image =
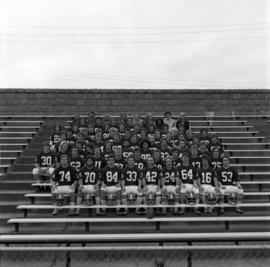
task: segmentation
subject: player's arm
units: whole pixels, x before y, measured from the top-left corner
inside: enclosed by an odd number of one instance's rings
[[[160,175],[161,179],[161,183],[162,189],[165,185],[165,179],[164,172],[161,172]]]
[[[53,174],[52,181],[52,191],[54,191],[57,186],[57,182],[59,178],[58,169],[55,169]]]
[[[123,190],[125,187],[125,176],[126,172],[125,171],[121,173],[121,186]]]
[[[37,157],[36,155],[35,163],[35,167],[39,169],[41,166],[41,159],[39,155]]]
[[[157,174],[158,188],[161,189],[162,183],[162,182],[161,179],[162,181],[160,171],[158,170]]]
[[[195,187],[199,188],[200,184],[198,173],[195,167],[194,166],[193,173],[193,183],[194,187]]]
[[[176,178],[175,176],[176,182],[176,187],[179,188],[180,186],[180,180],[179,173],[180,172],[176,171]]]
[[[77,182],[77,172],[75,168],[74,167],[71,171],[71,179],[72,183],[71,186],[74,190],[75,189]]]
[[[239,176],[238,171],[234,169],[233,173],[233,177],[236,185],[238,188],[242,188],[240,183],[240,179]]]

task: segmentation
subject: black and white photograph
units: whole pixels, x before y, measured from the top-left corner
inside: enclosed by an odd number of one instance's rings
[[[20,0],[0,0],[0,267],[210,267],[270,267],[270,0]]]

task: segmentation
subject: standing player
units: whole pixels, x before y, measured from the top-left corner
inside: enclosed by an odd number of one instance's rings
[[[122,201],[124,205],[127,205],[127,198],[130,194],[134,194],[136,197],[136,204],[141,206],[142,202],[141,176],[141,172],[139,169],[135,164],[135,160],[133,156],[128,157],[128,163],[126,167],[124,169],[122,175]],[[137,206],[136,211],[137,215],[139,213],[139,209]]]
[[[223,159],[223,165],[219,170],[218,168],[217,173],[219,181],[221,196],[221,203],[224,203],[224,195],[228,195],[235,194],[237,198],[236,208],[236,212],[240,214],[244,213],[243,212],[238,205],[241,203],[243,196],[243,190],[240,184],[240,181],[237,170],[230,166],[230,160],[228,156],[224,156]],[[224,208],[221,208],[220,213],[223,214],[224,212]]]
[[[77,174],[76,169],[71,166],[68,161],[68,156],[64,154],[62,154],[60,158],[60,166],[54,170],[52,181],[52,190],[51,188],[52,195],[52,199],[53,205],[56,205],[56,202],[57,196],[62,195],[68,195],[70,199],[70,204],[73,205],[75,204],[75,193],[74,195],[77,178]],[[69,215],[72,216],[74,215],[74,210],[73,208],[69,210]],[[57,215],[58,210],[55,208],[52,213],[52,215]]]
[[[43,148],[43,152],[39,154],[36,158],[35,165],[35,167],[32,172],[35,180],[39,182],[43,182],[41,181],[41,177],[45,176],[49,176],[51,180],[54,170],[54,166],[56,158],[55,154],[54,153],[50,151],[50,147],[49,143],[44,143]]]
[[[222,158],[220,156],[220,152],[219,148],[213,148],[212,151],[212,157],[210,161],[210,163],[211,167],[217,170],[217,169],[222,167]]]
[[[95,197],[95,201],[96,205],[100,205],[100,192],[99,188],[100,184],[101,174],[100,170],[94,166],[94,160],[92,156],[87,156],[86,160],[86,164],[84,167],[80,169],[79,174],[79,184],[77,200],[77,205],[81,205],[83,197],[87,197],[88,194],[91,197]],[[96,214],[100,216],[100,210],[98,207],[96,210]],[[76,209],[75,214],[79,216],[79,209]]]
[[[79,171],[82,167],[83,167],[85,162],[83,158],[79,155],[79,151],[78,147],[74,146],[73,146],[71,150],[71,156],[69,162],[70,160],[70,165],[75,168],[78,173]]]
[[[108,195],[115,196],[116,198],[116,204],[119,205],[121,204],[121,177],[122,173],[120,169],[119,168],[115,166],[115,160],[113,155],[109,155],[108,158],[108,163],[106,167],[102,169],[101,174],[101,205],[105,205],[106,203],[106,196]],[[118,215],[120,210],[118,207],[116,211]],[[105,213],[105,210],[103,210],[103,213]]]
[[[161,174],[162,182],[162,192],[161,190],[162,195],[162,199],[166,201],[168,194],[172,194],[174,197],[176,205],[177,204],[179,204],[180,193],[180,189],[179,184],[180,184],[179,179],[179,174],[176,168],[173,167],[173,162],[171,157],[167,157],[165,161],[165,166],[162,170]],[[174,208],[174,214],[177,214],[178,212],[177,208]],[[166,213],[166,208],[163,208],[163,213]]]
[[[154,165],[154,160],[152,156],[151,156],[147,158],[147,165],[145,169],[144,167],[143,173],[143,177],[142,182],[144,191],[144,195],[143,200],[144,204],[147,204],[147,198],[151,195],[149,194],[153,194],[157,197],[155,202],[158,206],[159,205],[161,201],[161,182],[160,171],[158,167]]]
[[[143,170],[146,166],[146,162],[145,160],[141,158],[141,152],[139,148],[136,148],[134,151],[135,165],[141,170]]]
[[[182,165],[178,169],[180,181],[181,195],[181,204],[184,204],[186,195],[187,194],[189,193],[194,194],[195,198],[195,203],[199,205],[199,190],[197,180],[197,172],[196,168],[191,165],[189,159],[188,154],[184,153],[182,156]],[[200,215],[201,213],[198,208],[194,209],[195,214]],[[180,214],[184,214],[185,212],[185,208],[181,208],[180,213]]]
[[[126,161],[122,156],[122,148],[120,147],[116,147],[114,151],[115,157],[115,166],[116,166],[122,170],[123,170],[126,165]]]
[[[203,204],[207,204],[206,197],[210,197],[210,193],[216,200],[217,198],[217,193],[219,192],[218,181],[217,179],[215,170],[211,167],[209,165],[209,160],[207,156],[203,156],[202,159],[202,167],[198,172],[200,188],[201,198]],[[205,207],[204,210],[205,213],[212,213],[213,208],[211,207]]]

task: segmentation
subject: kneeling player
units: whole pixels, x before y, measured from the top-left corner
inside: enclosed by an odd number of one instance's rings
[[[54,153],[50,151],[50,147],[49,143],[44,143],[43,148],[43,152],[39,154],[36,158],[35,167],[32,172],[35,180],[39,182],[43,182],[43,180],[41,178],[44,176],[49,176],[51,180],[54,170],[55,158],[56,158]]]
[[[200,188],[201,198],[203,204],[207,204],[206,203],[210,204],[210,201],[214,201],[216,203],[218,195],[219,190],[218,185],[218,183],[215,170],[211,167],[209,165],[209,161],[208,156],[204,155],[202,158],[202,168],[198,170]],[[204,212],[207,213],[212,213],[213,207],[204,207]]]
[[[161,186],[160,171],[158,167],[154,165],[154,160],[152,156],[147,157],[147,165],[145,169],[144,167],[143,174],[143,180],[142,178],[144,193],[143,200],[144,204],[154,204],[159,205],[161,201]]]
[[[162,181],[162,198],[164,202],[168,202],[173,199],[174,204],[179,204],[180,193],[179,180],[179,174],[176,168],[173,167],[173,162],[171,157],[167,157],[165,161],[165,166],[162,171],[161,173]],[[177,214],[178,212],[177,208],[174,208],[174,214]],[[166,208],[163,208],[163,213],[166,213]]]
[[[115,201],[116,199],[116,205],[120,205],[121,203],[121,170],[117,167],[115,166],[114,157],[113,155],[109,155],[108,158],[108,165],[104,168],[102,169],[101,174],[101,205],[105,205],[106,203],[106,197],[107,199],[107,203],[110,201]],[[120,210],[118,207],[116,210],[117,214],[119,214]],[[102,214],[104,214],[106,209],[102,209]]]
[[[197,182],[197,172],[195,167],[190,164],[188,155],[185,152],[182,156],[182,159],[183,165],[178,168],[179,176],[180,180],[181,196],[181,204],[184,204],[187,195],[191,194],[195,199],[195,203],[199,205],[199,190]],[[194,209],[195,214],[199,215],[202,213],[199,211],[199,207]],[[185,212],[185,208],[181,208],[179,215],[180,214],[184,214]]]
[[[94,197],[96,205],[100,205],[100,193],[99,188],[101,176],[100,170],[94,166],[94,160],[91,156],[87,156],[86,161],[86,166],[80,169],[79,174],[79,184],[77,200],[77,205],[81,205],[82,203],[82,199],[83,197],[85,203],[88,199],[91,203]],[[96,210],[96,214],[100,216],[100,210],[98,207]],[[79,213],[79,209],[76,209],[75,214],[78,215]]]
[[[223,165],[219,170],[218,168],[217,173],[219,181],[221,196],[221,203],[224,203],[224,197],[225,195],[229,197],[236,197],[236,212],[240,214],[244,213],[243,212],[238,205],[241,203],[243,196],[243,190],[240,184],[240,180],[238,175],[238,171],[230,166],[230,160],[228,156],[224,156],[226,157],[223,157]],[[221,214],[224,212],[224,208],[221,208],[220,212]]]
[[[77,178],[76,169],[71,166],[70,165],[68,161],[68,157],[66,154],[62,154],[60,158],[60,163],[61,163],[59,167],[55,169],[52,180],[52,190],[51,188],[52,195],[52,199],[53,205],[56,205],[57,198],[61,197],[62,198],[65,196],[69,196],[71,205],[75,205],[75,193],[74,195]],[[69,212],[70,216],[74,215],[74,209],[72,208]],[[52,213],[52,215],[56,215],[58,211],[56,207]]]
[[[127,205],[129,200],[134,201],[137,205],[141,205],[142,203],[142,199],[141,178],[141,172],[135,164],[135,160],[133,156],[128,157],[128,164],[124,169],[122,175],[122,201],[124,205]],[[139,213],[139,209],[137,206],[136,211],[137,215]],[[133,196],[134,198],[131,197]]]

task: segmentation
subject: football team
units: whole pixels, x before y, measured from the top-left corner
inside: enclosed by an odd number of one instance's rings
[[[97,205],[96,215],[106,215],[106,207],[116,205],[116,214],[126,214],[132,210],[128,206],[133,206],[137,214],[145,214],[146,210],[141,205],[150,207],[158,205],[156,211],[160,214],[167,214],[169,209],[176,215],[182,215],[186,212],[185,207],[191,207],[197,215],[204,213],[212,214],[213,210],[213,204],[222,204],[226,200],[229,204],[234,204],[236,213],[242,214],[243,212],[239,205],[242,201],[243,193],[239,178],[238,171],[230,165],[230,159],[224,151],[222,143],[216,134],[210,134],[204,127],[198,134],[194,134],[190,128],[188,120],[183,112],[176,121],[170,112],[166,112],[163,118],[154,118],[150,113],[143,118],[136,114],[132,117],[122,114],[118,117],[106,115],[98,118],[94,112],[89,112],[87,117],[74,116],[73,120],[63,128],[59,125],[55,125],[54,130],[49,142],[44,143],[43,150],[36,158],[35,167],[33,171],[34,178],[41,183],[47,180],[43,177],[49,177],[51,184],[52,201],[56,206],[52,214],[56,215],[58,211],[57,205],[60,205],[68,197],[70,204],[76,207],[69,210],[69,215],[79,215],[81,205]],[[219,214],[223,214],[224,210],[222,205],[218,209]],[[199,208],[198,203],[206,204]],[[178,206],[174,204],[188,204]]]

